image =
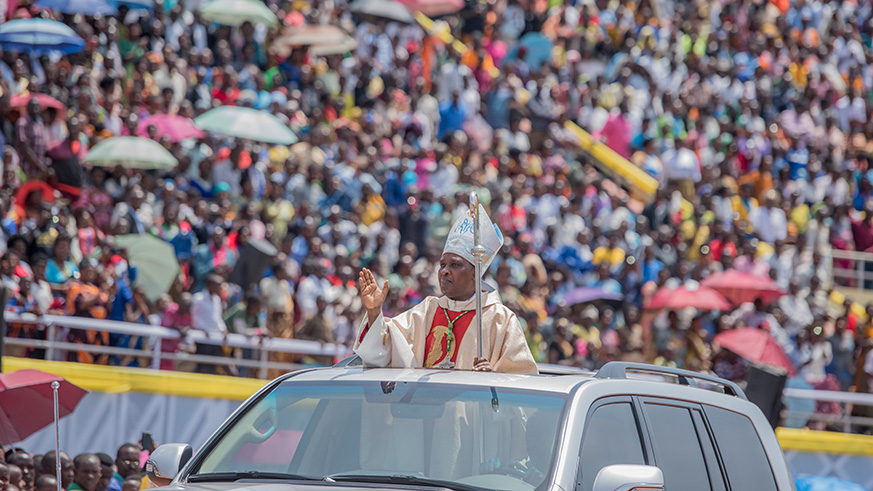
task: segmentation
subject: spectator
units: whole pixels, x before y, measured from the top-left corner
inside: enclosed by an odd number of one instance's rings
[[[32,456],[25,452],[21,451],[16,451],[6,459],[8,464],[17,466],[21,472],[21,485],[22,489],[31,489],[33,485],[35,477],[35,469]]]
[[[133,444],[128,443],[119,447],[116,456],[115,463],[116,471],[112,478],[112,482],[109,489],[121,489],[126,480],[132,478],[138,478],[141,472],[140,461],[140,450],[138,446]]]
[[[142,484],[142,478],[138,477],[129,477],[123,482],[122,487],[122,491],[137,491],[141,490]]]
[[[57,491],[57,479],[49,474],[44,474],[39,476],[36,480],[35,484],[34,491]]]
[[[62,489],[68,491],[75,478],[75,466],[73,461],[67,453],[62,451],[60,454],[61,470],[61,483]],[[40,475],[56,476],[55,464],[56,460],[56,455],[55,451],[48,451],[43,457],[40,467]]]
[[[107,491],[110,487],[112,483],[112,479],[115,472],[115,465],[113,459],[108,455],[104,453],[98,453],[96,455],[100,461],[101,467],[101,475],[96,487],[96,491]]]
[[[9,482],[6,489],[13,491],[27,491],[23,486],[22,479],[22,472],[20,468],[16,465],[12,464],[7,464],[9,471]]]
[[[221,295],[223,279],[219,276],[213,274],[206,278],[206,289],[196,293],[192,298],[192,327],[197,330],[202,331],[209,337],[215,334],[222,335],[228,331],[223,319],[223,313],[224,309]],[[220,356],[222,352],[221,347],[211,343],[196,343],[196,354],[211,356]],[[198,364],[198,371],[209,373],[216,373],[215,367],[207,364]]]
[[[51,258],[48,260],[46,270],[46,278],[48,282],[58,287],[68,281],[79,277],[79,269],[71,260],[71,238],[66,235],[60,235],[55,240],[51,250]]]
[[[41,115],[42,108],[37,98],[33,98],[27,103],[26,114],[16,122],[16,146],[22,157],[22,164],[25,175],[39,177],[47,175],[48,169],[47,155],[49,136]]]
[[[188,352],[191,347],[187,338],[189,332],[193,327],[193,315],[192,311],[193,299],[192,294],[185,292],[181,294],[179,303],[170,303],[164,313],[161,325],[170,329],[178,330],[180,338],[176,339],[164,338],[161,343],[161,351],[167,353],[176,353],[183,350]],[[172,369],[176,368],[175,360],[161,359],[161,369]]]
[[[102,473],[100,460],[95,454],[81,454],[74,459],[75,473],[75,477],[73,481],[67,489],[67,491],[96,491],[101,478]]]

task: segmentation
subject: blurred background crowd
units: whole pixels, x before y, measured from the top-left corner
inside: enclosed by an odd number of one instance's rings
[[[835,287],[864,288],[869,281],[834,277],[834,271],[856,266],[836,251],[870,252],[873,242],[873,63],[873,7],[858,1],[493,0],[489,2],[361,0],[175,2],[48,1],[6,0],[7,19],[54,19],[70,27],[85,42],[71,53],[19,49],[1,40],[0,143],[3,149],[0,276],[10,292],[8,310],[62,314],[210,332],[306,339],[351,345],[362,315],[355,282],[359,268],[368,267],[390,283],[386,314],[399,313],[438,291],[436,272],[446,234],[475,189],[507,239],[488,276],[525,328],[537,361],[595,368],[614,359],[649,361],[744,380],[751,361],[779,365],[811,387],[869,392],[872,370],[873,309],[839,295]],[[131,134],[153,140],[170,153],[174,164],[149,171],[126,160],[91,162],[89,148]],[[282,146],[236,127],[231,117],[202,131],[203,114],[219,106],[235,106],[273,117],[299,142]],[[642,197],[583,148],[574,123],[657,181],[657,192]],[[145,280],[154,272],[133,257],[134,246],[168,243],[180,267],[166,291],[150,291]],[[248,244],[266,242],[279,250],[263,277],[240,286],[230,275]],[[77,330],[68,335],[73,342],[127,347],[142,346],[143,338]],[[70,351],[59,356],[81,362],[139,366],[139,359]],[[715,303],[706,303],[707,279],[728,271],[746,283],[714,286]],[[161,348],[218,355],[228,351],[183,340]],[[784,354],[765,361],[743,349],[774,342]],[[40,338],[44,329],[12,323],[10,336]],[[9,347],[16,356],[44,356],[42,350]],[[727,350],[716,336],[739,330]]]

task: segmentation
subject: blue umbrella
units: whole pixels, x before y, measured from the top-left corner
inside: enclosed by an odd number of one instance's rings
[[[819,476],[805,476],[795,480],[797,491],[868,491],[864,487],[853,482],[833,477]]]
[[[37,0],[36,5],[40,7],[67,14],[81,14],[86,16],[103,15],[113,15],[117,14],[117,9],[105,0]]]
[[[537,69],[544,63],[550,59],[553,46],[552,41],[541,33],[535,32],[531,32],[521,37],[506,56],[506,61],[518,59],[519,51],[519,47],[524,47],[526,51],[525,60],[532,68]]]
[[[0,25],[0,48],[11,51],[39,53],[57,51],[69,54],[84,50],[85,41],[75,33],[72,29],[60,22],[38,18],[13,20]]]

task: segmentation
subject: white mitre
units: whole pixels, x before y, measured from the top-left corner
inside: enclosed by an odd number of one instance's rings
[[[474,245],[474,232],[473,225],[475,220],[472,208],[456,220],[448,236],[443,253],[453,253],[462,257],[471,263],[475,265],[475,258],[472,252]],[[482,269],[483,274],[490,266],[499,250],[503,246],[504,238],[498,227],[490,219],[483,206],[479,203],[479,235],[480,245],[484,247],[485,253]]]

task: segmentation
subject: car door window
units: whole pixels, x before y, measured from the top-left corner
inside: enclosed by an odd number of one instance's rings
[[[711,431],[707,428],[702,411],[698,408],[693,408],[691,412],[698,435],[700,444],[703,451],[703,457],[707,464],[707,467],[713,491],[727,491],[725,474],[719,463]]]
[[[642,448],[639,426],[630,402],[619,402],[605,404],[595,408],[588,418],[581,448],[580,479],[581,487],[576,487],[582,491],[591,491],[594,480],[599,470],[606,466],[616,464],[646,464]]]
[[[652,439],[655,463],[663,472],[666,489],[670,491],[712,491],[708,472],[702,449],[690,410],[686,407],[652,403],[645,403],[646,416]]]
[[[751,421],[746,416],[730,411],[705,405],[704,410],[713,433],[715,442],[719,449],[721,456],[732,490],[753,489],[763,491],[776,491],[777,487],[772,470],[761,440]]]

